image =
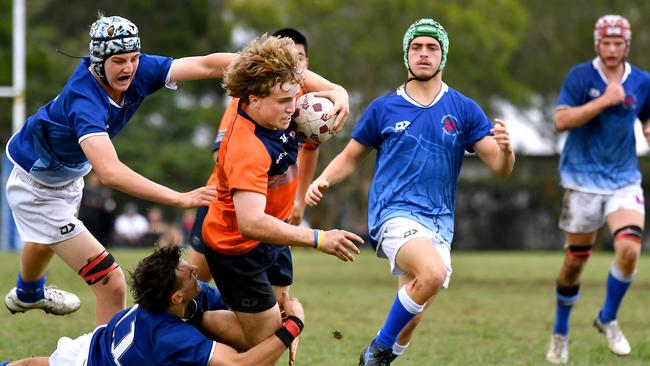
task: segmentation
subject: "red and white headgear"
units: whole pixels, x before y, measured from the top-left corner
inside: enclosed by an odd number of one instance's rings
[[[629,51],[632,33],[629,21],[625,17],[618,15],[604,15],[598,19],[595,25],[594,36],[594,43],[596,47],[602,38],[607,37],[622,37],[626,42]]]

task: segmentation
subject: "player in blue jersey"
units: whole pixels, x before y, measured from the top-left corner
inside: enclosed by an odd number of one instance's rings
[[[281,298],[280,302],[285,312],[286,320],[277,330],[258,345],[248,349],[243,333],[234,313],[223,309],[224,305],[217,290],[197,280],[197,267],[190,265],[180,257],[180,249],[173,247],[157,248],[154,253],[143,259],[132,274],[132,293],[137,304],[114,315],[109,323],[73,340],[66,337],[59,339],[56,349],[49,358],[41,357],[0,364],[4,366],[48,365],[53,366],[85,365],[89,366],[150,365],[249,365],[254,366],[273,365],[302,330],[304,317],[302,306],[296,299]],[[249,350],[239,354],[237,349]]]
[[[597,21],[594,33],[596,56],[593,60],[574,66],[569,72],[561,88],[555,115],[555,126],[558,131],[569,131],[560,160],[560,176],[565,192],[559,226],[566,233],[565,258],[556,281],[556,316],[551,340],[546,357],[549,362],[559,364],[568,362],[569,317],[573,306],[579,297],[580,276],[589,257],[599,228],[606,222],[614,238],[615,259],[608,274],[604,304],[594,319],[594,326],[606,336],[609,349],[617,355],[627,355],[632,350],[618,324],[617,315],[622,299],[633,281],[640,252],[645,218],[643,193],[635,146],[634,126],[638,117],[644,123],[647,138],[650,116],[650,82],[647,73],[625,61],[630,50],[631,34],[629,21],[620,15],[605,15]]]
[[[113,258],[76,217],[82,194],[83,176],[93,169],[104,185],[143,199],[185,208],[209,205],[216,192],[215,187],[204,187],[185,193],[180,193],[146,179],[126,166],[119,160],[111,140],[125,125],[148,95],[164,87],[175,89],[177,81],[220,77],[235,55],[218,53],[202,56],[176,59],[140,53],[140,40],[137,26],[125,18],[116,16],[101,17],[90,27],[90,57],[83,58],[58,95],[32,115],[7,144],[7,155],[15,165],[7,184],[7,196],[21,239],[25,242],[17,285],[5,298],[5,305],[13,313],[37,308],[60,316],[75,311],[81,305],[78,297],[71,293],[45,286],[45,270],[54,253],[85,280],[95,295],[97,324],[104,324],[116,313],[125,308],[126,287],[123,273]]]
[[[511,172],[515,160],[505,123],[497,119],[494,126],[478,105],[442,81],[442,72],[447,59],[449,43],[447,33],[439,23],[431,19],[420,19],[409,27],[403,38],[404,63],[408,72],[408,80],[394,92],[376,99],[370,104],[352,132],[352,139],[346,147],[310,186],[306,198],[308,204],[315,205],[321,200],[325,189],[349,176],[372,149],[377,149],[374,178],[369,195],[368,226],[372,244],[378,256],[388,259],[391,271],[399,280],[399,289],[384,325],[375,338],[361,353],[360,365],[387,365],[404,352],[426,306],[430,304],[441,288],[446,288],[451,274],[450,248],[454,231],[454,206],[458,177],[465,152],[475,152],[493,173],[505,176]]]

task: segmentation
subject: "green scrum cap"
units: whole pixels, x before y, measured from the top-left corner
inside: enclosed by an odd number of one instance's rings
[[[440,44],[442,51],[442,56],[439,70],[443,69],[446,63],[449,45],[448,35],[443,26],[431,18],[424,18],[418,20],[412,24],[410,26],[404,34],[403,43],[403,55],[405,67],[409,70],[408,59],[408,49],[414,38],[421,36],[430,36],[437,40]]]

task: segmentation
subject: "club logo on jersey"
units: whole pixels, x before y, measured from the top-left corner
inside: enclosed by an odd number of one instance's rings
[[[400,121],[402,122],[397,122],[395,125],[395,131],[397,132],[406,130],[407,128],[411,123],[412,122],[406,121]]]
[[[635,109],[636,107],[636,98],[632,95],[626,95],[623,102],[624,108],[629,110],[630,109]]]
[[[460,132],[458,129],[458,122],[457,118],[451,115],[446,115],[441,119],[442,128],[445,134],[453,136],[457,136]]]
[[[277,166],[280,162],[284,157],[288,155],[288,153],[283,151],[284,152],[281,152],[275,162]]]
[[[282,134],[280,138],[283,144],[286,144],[288,141],[288,139],[286,135],[284,134]]]
[[[70,223],[66,225],[59,228],[60,230],[61,235],[64,235],[69,233],[73,231],[76,226],[72,223]]]
[[[601,93],[598,89],[594,88],[590,88],[592,89],[589,89],[588,94],[591,98],[598,98],[601,94]]]

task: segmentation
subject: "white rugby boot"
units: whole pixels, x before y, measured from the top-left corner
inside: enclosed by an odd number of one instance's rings
[[[568,335],[552,334],[548,349],[546,355],[546,360],[551,363],[556,364],[564,364],[568,362],[569,355],[568,350]]]
[[[19,299],[17,293],[17,288],[15,287],[5,296],[5,304],[7,308],[12,314],[19,313],[34,309],[40,309],[47,313],[58,315],[65,315],[74,312],[80,308],[80,300],[75,294],[58,289],[54,286],[44,286],[44,298],[35,302],[24,302]]]
[[[622,356],[628,355],[631,351],[631,347],[620,327],[617,320],[613,320],[607,323],[603,323],[597,315],[593,324],[599,332],[605,334],[610,351],[617,355]]]

